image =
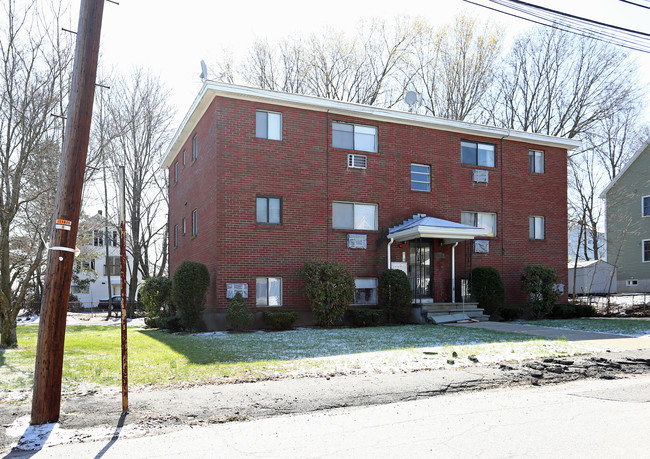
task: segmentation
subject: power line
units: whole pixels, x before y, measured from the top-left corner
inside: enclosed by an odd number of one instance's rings
[[[646,53],[650,53],[650,34],[645,33],[582,18],[557,11],[538,7],[529,3],[513,0],[487,0],[490,2],[496,4],[505,9],[501,9],[471,0],[464,0],[465,2],[537,24],[567,32],[587,38],[607,42],[628,49]]]
[[[649,9],[650,11],[650,6],[642,5],[639,4],[631,1],[629,0],[619,0],[619,1],[642,8]]]

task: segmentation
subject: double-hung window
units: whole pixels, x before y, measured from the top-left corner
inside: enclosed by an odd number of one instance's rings
[[[102,247],[104,244],[104,231],[102,230],[93,230],[93,246],[98,247]]]
[[[282,216],[281,213],[281,198],[275,197],[258,196],[256,199],[256,222],[261,223],[280,224]]]
[[[198,226],[197,209],[194,209],[192,212],[192,235],[193,237],[197,235],[198,233]]]
[[[496,213],[484,212],[473,212],[463,211],[461,214],[461,223],[467,225],[488,230],[488,236],[492,237],[496,236],[497,226],[497,222]]]
[[[180,226],[176,225],[174,227],[174,248],[177,248],[178,246],[179,234],[179,227]]]
[[[182,220],[182,235],[185,236],[186,232],[186,220],[184,217]]]
[[[411,190],[422,191],[431,191],[430,182],[430,166],[426,165],[418,164],[411,164]]]
[[[373,204],[338,202],[333,202],[332,207],[332,214],[333,228],[342,229],[369,230],[377,230],[377,205]]]
[[[282,115],[281,113],[256,110],[256,137],[273,140],[282,140]]]
[[[198,156],[198,138],[196,133],[195,133],[192,138],[192,161],[196,160]]]
[[[256,306],[282,306],[282,279],[278,277],[256,277]]]
[[[545,239],[545,220],[543,216],[531,216],[529,219],[529,239]]]
[[[495,145],[469,141],[461,141],[461,160],[462,164],[490,167],[495,167]]]
[[[178,181],[178,161],[176,161],[174,165],[174,183],[177,183]]]
[[[332,147],[337,148],[347,149],[370,152],[377,152],[377,127],[337,122],[332,122]]]
[[[359,278],[355,279],[355,283],[354,304],[359,305],[373,305],[377,304],[377,278]]]
[[[642,216],[645,217],[650,217],[650,196],[646,196],[642,197]]]
[[[646,240],[642,240],[642,247],[643,251],[642,256],[642,260],[645,264],[645,262],[650,262],[650,239]]]
[[[544,152],[539,150],[529,150],[529,172],[534,173],[544,173]]]

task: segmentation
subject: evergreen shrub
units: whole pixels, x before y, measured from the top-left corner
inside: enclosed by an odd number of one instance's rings
[[[485,314],[490,315],[500,313],[505,304],[505,286],[498,270],[492,267],[475,267],[471,273],[471,281],[472,293],[478,304],[479,308],[483,309]]]
[[[358,308],[352,308],[347,311],[347,319],[350,324],[355,327],[373,327],[379,325],[385,312],[380,309]]]
[[[547,316],[551,312],[554,305],[561,294],[555,287],[558,281],[558,277],[556,271],[552,268],[541,266],[526,266],[521,276],[521,282],[522,290],[528,294],[528,305],[531,307],[533,315],[536,319],[541,319]]]
[[[226,313],[226,321],[228,325],[236,330],[242,330],[250,327],[254,322],[254,315],[247,306],[244,298],[241,293],[237,292],[231,300]]]
[[[269,328],[275,330],[288,330],[292,329],[294,324],[298,318],[298,313],[295,311],[287,309],[278,309],[274,310],[264,310],[262,314],[262,318],[265,325]]]
[[[310,302],[315,321],[319,326],[330,327],[340,322],[354,298],[355,285],[354,280],[345,267],[340,263],[329,260],[312,260],[304,264],[300,269],[300,274],[305,278],[305,292]]]
[[[172,300],[177,310],[180,324],[182,329],[190,331],[196,330],[201,319],[203,311],[205,307],[207,289],[210,281],[208,269],[204,264],[190,261],[185,261],[178,266],[173,275],[172,288]]]
[[[394,324],[396,323],[401,324],[409,323],[412,304],[412,292],[409,279],[402,270],[392,269],[387,269],[382,274],[379,279],[378,293],[380,305],[385,312],[389,323]]]

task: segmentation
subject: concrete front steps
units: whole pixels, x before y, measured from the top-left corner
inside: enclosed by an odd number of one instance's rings
[[[421,306],[423,315],[428,323],[436,323],[440,321],[449,322],[464,319],[463,312],[471,319],[482,321],[488,321],[490,316],[483,314],[483,309],[478,307],[478,303],[465,303],[464,308],[462,303],[434,303],[432,304],[422,304]]]

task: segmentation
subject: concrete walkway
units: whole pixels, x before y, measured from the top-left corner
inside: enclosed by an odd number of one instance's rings
[[[481,328],[496,331],[525,334],[553,339],[565,338],[567,341],[578,342],[599,347],[610,350],[625,350],[650,349],[650,338],[638,338],[605,333],[582,331],[545,327],[504,322],[494,322],[488,321],[486,322],[447,324],[453,326],[457,326],[469,328]]]

